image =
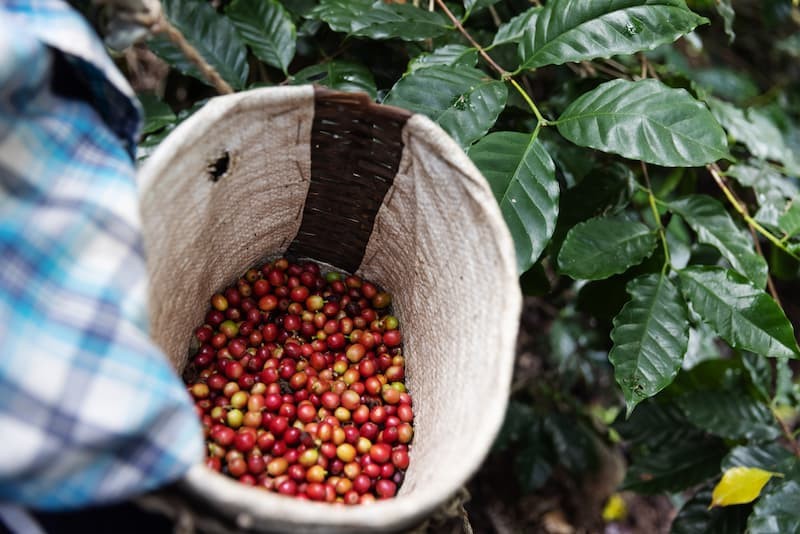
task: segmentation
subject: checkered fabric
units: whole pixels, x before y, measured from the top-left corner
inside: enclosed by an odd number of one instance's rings
[[[0,504],[18,504],[43,509],[63,509],[122,499],[177,479],[202,458],[202,434],[189,395],[162,353],[149,339],[146,328],[146,278],[132,156],[140,120],[138,106],[131,90],[84,19],[63,1],[4,1],[0,3],[0,444]]]

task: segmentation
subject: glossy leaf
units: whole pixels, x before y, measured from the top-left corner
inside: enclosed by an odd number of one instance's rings
[[[514,455],[513,461],[515,477],[523,493],[531,493],[540,488],[546,483],[552,472],[552,466],[542,455],[542,451],[537,447],[529,446],[524,448]]]
[[[717,473],[720,460],[726,449],[721,441],[696,438],[690,440],[681,441],[637,457],[629,467],[621,488],[647,494],[681,491],[707,479]]]
[[[628,205],[633,194],[635,185],[635,177],[628,167],[618,162],[593,169],[590,174],[573,187],[561,192],[559,203],[559,215],[552,240],[557,249],[552,251],[556,255],[568,231],[576,224],[596,216],[608,216],[618,214]],[[563,171],[563,166],[557,164],[558,170]],[[552,150],[553,145],[549,143],[548,147]]]
[[[670,534],[742,534],[745,530],[748,515],[752,509],[752,505],[737,505],[721,508],[708,508],[711,501],[712,490],[710,486],[704,486],[689,500],[682,507],[671,525]]]
[[[210,4],[203,0],[163,0],[162,5],[168,19],[197,50],[204,59],[235,89],[242,89],[245,85],[249,71],[246,48],[230,20],[217,14]],[[148,41],[149,48],[175,68],[205,83],[209,83],[199,71],[167,37],[159,36]]]
[[[684,74],[699,86],[717,96],[736,103],[742,103],[759,95],[761,91],[755,81],[744,72],[724,67],[710,67],[698,69],[689,69]]]
[[[762,290],[755,287],[740,275],[732,271],[716,267],[690,267],[679,272],[682,292],[693,308],[715,331],[733,347],[772,357],[797,357],[800,352],[795,339],[792,327],[781,308]]]
[[[497,436],[493,445],[493,451],[501,451],[523,440],[527,437],[529,428],[536,424],[538,419],[530,405],[512,399],[508,404],[503,424]]]
[[[536,68],[547,65],[556,65],[652,49],[659,45],[671,42],[708,21],[689,10],[683,0],[608,0],[601,2],[581,0],[550,0],[528,27],[519,49],[523,68]]]
[[[352,33],[356,21],[367,13],[375,2],[374,0],[321,0],[317,6],[309,12],[307,16],[327,23],[333,31],[343,33]]]
[[[727,170],[726,175],[734,179],[743,186],[753,188],[759,208],[754,217],[757,221],[778,231],[781,229],[781,217],[791,206],[791,201],[800,194],[800,190],[793,181],[762,162],[752,161],[746,164],[734,165]]]
[[[631,81],[615,80],[603,84],[573,101],[557,121],[558,130],[565,137],[576,144],[663,166],[700,166],[729,156],[725,134],[706,107],[683,89],[673,89],[656,80]]]
[[[513,132],[497,132],[487,135],[469,149],[469,156],[487,179],[498,202],[515,244],[518,272],[522,273],[528,270],[542,253],[554,230],[558,213],[559,186],[555,176],[555,167],[547,152],[538,140],[534,140],[531,135]]]
[[[380,0],[322,0],[318,6],[312,11],[311,16],[324,21],[335,31],[377,40],[397,38],[408,41],[417,41],[442,35],[448,28],[447,20],[437,12],[433,12],[407,4],[387,4]]]
[[[699,242],[714,246],[731,265],[738,272],[746,276],[758,287],[765,287],[767,274],[767,264],[763,257],[756,253],[750,234],[746,231],[737,227],[723,205],[718,201],[706,195],[692,195],[669,204],[669,209],[679,214],[683,219],[696,233]]]
[[[791,202],[787,209],[779,216],[778,223],[781,229],[786,236],[792,237],[800,233],[800,205],[796,202]]]
[[[733,448],[723,460],[721,466],[723,470],[738,466],[756,467],[768,471],[786,474],[789,472],[791,465],[797,461],[793,454],[780,444],[774,442],[755,445],[744,445]]]
[[[572,416],[559,413],[551,413],[544,420],[544,431],[549,437],[557,462],[574,475],[591,470],[597,464],[597,451],[592,436],[592,432]]]
[[[630,267],[639,263],[651,254],[656,245],[656,236],[648,227],[641,223],[617,218],[594,218],[574,226],[568,233],[558,256],[558,264],[561,271],[574,279],[593,280],[603,279],[615,274],[622,273]]]
[[[249,45],[255,56],[270,65],[288,73],[288,67],[294,57],[295,51],[296,30],[290,15],[277,0],[234,0],[226,9],[225,13],[233,23],[239,35],[245,43]]]
[[[407,72],[413,72],[420,69],[438,65],[475,67],[478,59],[478,53],[476,49],[458,44],[450,44],[437,49],[430,53],[424,53],[412,59],[409,63]]]
[[[714,116],[719,122],[735,140],[746,145],[749,151],[757,158],[774,160],[783,162],[792,160],[792,154],[788,151],[780,131],[766,116],[754,109],[743,110],[718,99],[710,98],[707,101]]]
[[[770,440],[780,436],[780,431],[770,410],[766,405],[739,392],[699,391],[683,395],[677,399],[678,404],[689,421],[695,425],[713,434],[724,438],[733,439]]]
[[[377,92],[374,79],[369,69],[360,64],[348,61],[337,60],[310,66],[296,73],[292,78],[291,83],[296,84],[314,83],[323,85],[332,89],[351,92],[365,92],[375,99]]]
[[[750,378],[751,383],[763,401],[769,402],[771,399],[770,390],[772,386],[773,375],[770,360],[764,356],[745,351],[741,355],[741,360],[744,367],[747,371]]]
[[[653,274],[636,278],[629,283],[627,289],[632,298],[614,320],[611,336],[614,345],[608,357],[615,369],[615,379],[623,390],[629,416],[639,402],[654,395],[670,384],[679,371],[683,357],[687,350],[689,335],[688,315],[684,301],[675,285],[666,276]]]
[[[784,534],[800,532],[800,513],[797,508],[800,501],[800,481],[796,478],[791,478],[777,484],[763,495],[755,505],[747,525],[748,534]]]
[[[141,134],[144,135],[157,131],[171,123],[175,122],[176,116],[168,104],[159,99],[155,94],[138,94],[137,97],[144,111],[144,122]]]
[[[492,43],[493,46],[519,42],[524,36],[528,25],[542,8],[540,7],[531,7],[522,13],[518,14],[507,22],[499,26]]]
[[[761,491],[774,475],[774,473],[755,467],[736,466],[725,470],[721,480],[713,489],[711,506],[726,506],[750,503],[760,496]]]
[[[615,428],[624,439],[632,444],[634,448],[648,451],[664,449],[668,449],[678,443],[702,440],[703,436],[702,432],[692,426],[678,407],[673,403],[661,403],[651,399],[641,403],[629,418],[621,420],[615,424]]]
[[[490,77],[478,69],[454,66],[436,66],[416,71],[402,78],[395,84],[384,103],[401,107],[426,115],[436,122],[456,140],[462,147],[466,147],[484,135],[495,122],[505,105],[508,94],[504,84]]]

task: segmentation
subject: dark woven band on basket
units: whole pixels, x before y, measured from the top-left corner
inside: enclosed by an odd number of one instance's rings
[[[362,261],[378,210],[397,173],[403,149],[402,130],[411,113],[402,109],[374,104],[366,94],[337,92],[317,87],[315,91],[315,112],[311,137],[311,182],[304,207],[301,226],[297,235],[287,250],[287,254],[294,257],[307,257],[330,264],[350,272],[355,271]]]

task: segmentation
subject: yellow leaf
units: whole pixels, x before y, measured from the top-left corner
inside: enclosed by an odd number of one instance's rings
[[[619,521],[625,519],[627,512],[626,503],[618,493],[616,493],[610,496],[602,512],[602,517],[605,522]]]
[[[724,472],[721,480],[715,487],[712,494],[712,501],[710,507],[719,506],[725,506],[748,503],[756,499],[767,482],[775,475],[782,476],[778,473],[774,473],[757,468],[739,466],[729,469]]]

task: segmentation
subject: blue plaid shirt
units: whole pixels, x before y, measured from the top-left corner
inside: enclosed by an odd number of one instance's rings
[[[146,274],[142,249],[133,153],[141,116],[134,95],[86,21],[63,1],[4,1],[0,3],[0,348],[0,503],[13,503],[43,509],[64,509],[125,498],[177,479],[202,458],[203,436],[187,391],[161,352],[149,339],[146,328]]]

